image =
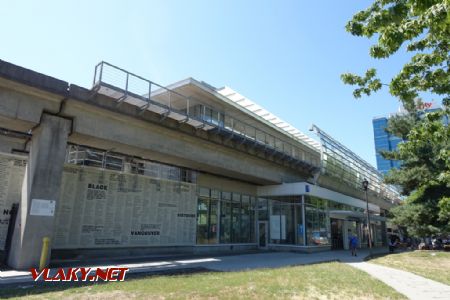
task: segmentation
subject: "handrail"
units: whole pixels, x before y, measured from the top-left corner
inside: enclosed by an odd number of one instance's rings
[[[93,84],[94,88],[101,86],[102,84],[114,86],[116,88],[124,91],[124,99],[130,92],[138,96],[149,105],[153,104],[168,108],[167,114],[174,113],[185,116],[187,120],[192,119],[208,125],[219,130],[230,130],[233,134],[237,134],[256,143],[262,143],[265,147],[279,151],[286,155],[295,159],[303,161],[315,167],[319,167],[319,158],[314,158],[314,154],[288,141],[283,140],[261,129],[230,116],[207,105],[201,100],[191,97],[187,97],[180,93],[149,80],[104,61],[96,65]],[[130,77],[134,77],[148,85],[145,91],[136,92],[130,90]],[[107,79],[108,75],[114,76],[105,72],[110,68],[121,73],[115,75],[121,76],[124,82],[118,84]],[[172,105],[172,95],[177,96],[185,101],[185,106],[181,109],[175,109]],[[164,96],[165,92],[169,93],[169,100],[168,104],[159,102],[154,98],[160,95]],[[197,104],[202,106],[200,114],[196,116],[189,104]],[[158,87],[157,94],[151,89],[152,85]],[[125,83],[125,89],[121,86]],[[164,92],[159,93],[160,89]]]

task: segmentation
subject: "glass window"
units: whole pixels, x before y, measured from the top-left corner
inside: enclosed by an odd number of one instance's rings
[[[218,210],[218,199],[214,199],[210,198],[210,190],[206,188],[199,188],[199,194],[197,212],[197,244],[206,244],[217,243],[217,234],[218,216],[217,218]],[[217,192],[213,190],[214,196]]]
[[[255,232],[255,212],[256,198],[238,193],[222,192],[214,189],[210,190],[206,188],[199,188],[197,231],[197,244],[204,244],[225,243],[245,243],[254,242]]]
[[[270,235],[271,243],[278,244],[280,244],[283,237],[283,229],[285,225],[285,221],[283,217],[281,215],[281,206],[279,201],[271,200],[270,203],[270,226],[269,224],[270,231]]]
[[[330,231],[330,220],[328,210],[328,201],[317,197],[306,196],[305,219],[306,217],[306,237],[307,245],[329,245],[331,236]],[[340,205],[332,204],[331,207],[339,206]]]
[[[250,197],[248,196],[243,195],[241,199],[241,222],[240,239],[239,237],[240,242],[245,243],[250,243],[251,233],[250,231],[252,218],[251,219],[250,201]]]
[[[303,221],[302,223],[303,218],[302,213],[302,207],[301,205],[297,205],[295,206],[296,214],[296,222],[295,226],[296,234],[296,244],[299,245],[304,245],[303,235],[303,231],[305,230],[303,227]]]
[[[250,230],[250,237],[249,242],[251,243],[256,242],[255,224],[256,218],[256,198],[254,197],[250,197],[250,212],[249,210],[250,218],[249,226]]]
[[[207,244],[208,242],[208,210],[209,200],[206,198],[199,198],[198,200],[197,217],[197,244]]]
[[[218,190],[212,189],[211,192],[211,198],[218,199],[220,198],[220,191]]]
[[[232,201],[231,205],[232,205],[231,217],[232,227],[231,238],[231,242],[236,243],[242,242],[240,241],[241,221],[241,209],[240,194],[236,193],[232,193]]]
[[[220,202],[220,233],[219,237],[220,243],[230,243],[231,241],[231,193],[226,192],[222,192],[222,198]]]
[[[286,196],[282,197],[274,197],[275,199],[268,199],[269,215],[270,242],[276,244],[303,245],[303,234],[304,230],[302,220],[302,211],[301,198],[297,196]],[[259,199],[258,209],[263,209],[265,206],[265,199]]]
[[[210,199],[209,214],[208,238],[208,240],[209,244],[213,244],[217,243],[217,234],[218,216],[217,218],[218,212],[218,200],[216,199]]]

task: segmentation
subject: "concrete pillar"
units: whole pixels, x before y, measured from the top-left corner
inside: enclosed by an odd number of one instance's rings
[[[25,270],[34,267],[39,267],[43,238],[48,236],[52,240],[54,229],[54,214],[44,206],[39,206],[35,204],[45,205],[52,204],[51,200],[57,205],[60,194],[60,188],[66,150],[68,134],[70,133],[71,121],[54,115],[43,114],[39,126],[33,130],[28,161],[23,182],[21,199],[12,239],[11,250],[8,259],[8,265],[19,270]]]

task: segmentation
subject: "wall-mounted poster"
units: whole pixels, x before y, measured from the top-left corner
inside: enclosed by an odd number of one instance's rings
[[[53,247],[59,249],[72,248],[122,247],[145,246],[183,245],[194,245],[196,228],[196,209],[197,197],[195,184],[169,180],[157,179],[145,176],[72,165],[65,165],[63,173],[61,195],[56,208],[56,222]]]
[[[0,250],[4,250],[4,246],[7,234],[9,224],[11,209],[13,203],[19,203],[21,198],[21,189],[25,172],[26,162],[27,161],[25,157],[10,154],[0,153]]]

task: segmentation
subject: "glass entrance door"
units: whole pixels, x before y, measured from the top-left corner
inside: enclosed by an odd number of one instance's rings
[[[330,220],[331,224],[331,231],[332,249],[334,250],[339,249],[343,249],[343,220],[331,218]]]
[[[263,249],[267,249],[268,247],[268,230],[267,221],[258,221],[258,247]]]

